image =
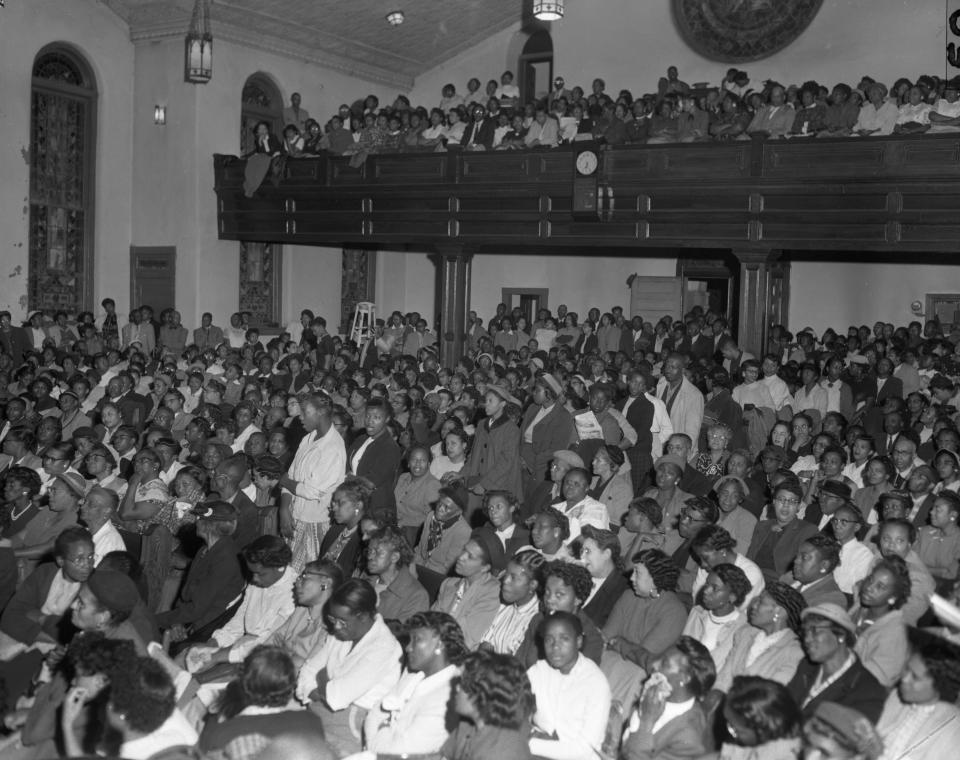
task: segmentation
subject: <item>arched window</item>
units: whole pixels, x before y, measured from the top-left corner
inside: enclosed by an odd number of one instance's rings
[[[521,93],[521,102],[526,103],[531,102],[540,97],[545,97],[550,91],[553,78],[553,48],[551,34],[545,30],[539,30],[530,35],[524,45],[518,62],[519,78],[519,86]]]
[[[92,301],[93,251],[94,160],[96,101],[96,89],[91,70],[82,58],[66,46],[52,45],[40,51],[33,65],[31,104],[28,305],[30,309],[64,310],[73,313],[89,309]]]
[[[281,289],[282,283],[282,246],[278,243],[240,242],[238,311],[250,312],[250,325],[268,329],[282,327]],[[253,129],[261,121],[268,121],[273,133],[282,139],[282,121],[283,101],[279,90],[269,77],[260,72],[246,79],[241,96],[241,135],[240,139],[241,155],[254,150]]]

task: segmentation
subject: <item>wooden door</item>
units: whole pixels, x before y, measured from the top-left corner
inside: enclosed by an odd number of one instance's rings
[[[151,306],[157,316],[163,309],[176,307],[175,290],[175,273],[176,247],[143,247],[131,246],[131,283],[130,296],[131,308],[147,305]]]

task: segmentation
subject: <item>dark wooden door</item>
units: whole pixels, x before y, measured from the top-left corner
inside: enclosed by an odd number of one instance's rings
[[[175,277],[176,247],[141,247],[131,246],[131,308],[147,305],[151,306],[156,314],[167,308],[175,308]]]

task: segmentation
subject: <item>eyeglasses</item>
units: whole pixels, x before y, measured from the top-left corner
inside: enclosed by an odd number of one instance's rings
[[[679,515],[679,519],[685,521],[706,521],[701,512],[682,509]]]
[[[859,524],[859,520],[846,519],[835,517],[831,518],[831,522],[842,527],[853,524]]]
[[[773,499],[773,504],[784,505],[799,505],[802,500],[795,498],[787,498],[780,497]]]

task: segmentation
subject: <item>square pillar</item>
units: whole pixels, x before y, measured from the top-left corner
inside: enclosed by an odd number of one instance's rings
[[[469,297],[471,265],[473,253],[465,251],[462,246],[440,247],[432,257],[440,270],[440,333],[438,337],[441,365],[453,367],[458,359],[464,354],[465,337],[468,313],[470,308]]]
[[[773,324],[784,324],[789,296],[789,264],[780,262],[781,250],[734,249],[732,252],[740,264],[739,278],[737,335],[738,345],[759,357],[768,351],[767,340],[769,329]]]

